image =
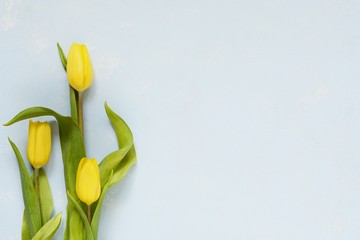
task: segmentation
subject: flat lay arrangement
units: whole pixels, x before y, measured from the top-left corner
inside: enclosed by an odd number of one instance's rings
[[[123,179],[136,161],[136,156],[132,132],[124,120],[118,115],[105,103],[105,112],[115,132],[118,144],[118,149],[112,152],[100,161],[87,155],[84,141],[86,137],[86,129],[84,129],[83,106],[83,94],[92,84],[94,77],[93,68],[87,46],[83,44],[73,43],[70,48],[67,57],[58,43],[57,46],[61,62],[67,76],[69,87],[69,100],[71,112],[69,116],[57,113],[55,110],[39,106],[28,108],[20,112],[4,125],[16,127],[15,123],[25,120],[29,120],[28,139],[26,157],[9,137],[9,142],[15,154],[19,169],[24,206],[24,211],[22,223],[22,240],[39,240],[52,239],[60,225],[61,221],[65,221],[64,240],[92,240],[101,239],[98,234],[101,211],[104,198],[110,188]],[[64,178],[68,203],[66,209],[66,215],[61,212],[54,212],[54,208],[51,185],[48,180],[46,173],[43,167],[47,164],[51,164],[52,134],[51,125],[47,122],[36,121],[35,117],[48,116],[55,118],[58,128],[62,155]],[[31,171],[28,170],[28,162],[31,166]],[[66,220],[62,219],[66,216]]]

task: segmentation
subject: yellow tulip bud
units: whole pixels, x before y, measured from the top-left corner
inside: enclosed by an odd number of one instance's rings
[[[93,71],[92,66],[89,54],[86,45],[82,44],[74,43],[70,48],[67,60],[67,75],[69,83],[73,88],[80,92],[82,92],[91,86],[93,79]]]
[[[30,119],[29,123],[28,144],[27,149],[27,153],[28,159],[34,168],[40,168],[45,165],[49,161],[51,150],[51,128],[49,123],[45,122],[32,122]]]
[[[88,205],[92,204],[93,202],[97,201],[100,195],[101,188],[100,184],[99,169],[98,164],[95,158],[94,159],[82,158],[79,164],[77,172],[76,181],[76,192],[80,200],[84,202]]]

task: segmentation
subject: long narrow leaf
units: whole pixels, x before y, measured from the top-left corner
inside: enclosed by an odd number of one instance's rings
[[[39,189],[40,201],[40,205],[42,216],[43,224],[45,224],[51,217],[53,210],[53,206],[52,195],[49,183],[46,175],[44,170],[41,168],[39,171]]]
[[[71,116],[76,123],[78,122],[77,101],[78,103],[78,92],[69,85],[70,103],[71,112]],[[57,43],[57,46],[60,58],[65,72],[67,71],[67,59],[59,43]]]
[[[22,222],[22,238],[20,239],[25,240],[30,240],[31,238],[31,234],[28,221],[27,220],[26,214],[25,210],[24,210]]]
[[[107,103],[105,103],[105,107],[106,113],[115,131],[116,137],[117,137],[118,145],[119,149],[120,149],[133,144],[133,137],[132,133],[130,129],[124,120],[118,115],[109,107]]]
[[[50,109],[42,107],[34,107],[23,110],[7,123],[3,126],[8,126],[20,121],[31,118],[43,116],[51,116],[55,117],[58,123],[60,136],[60,141],[62,152],[64,168],[65,179],[66,189],[74,196],[75,191],[76,175],[78,165],[80,161],[85,155],[85,150],[83,141],[80,130],[71,117],[66,117],[61,115]]]
[[[19,168],[22,186],[23,202],[24,200],[26,218],[29,225],[31,236],[34,236],[36,232],[42,227],[41,220],[40,210],[36,195],[33,184],[31,176],[29,174],[25,164],[21,155],[16,145],[9,139],[11,145],[16,156]]]
[[[52,116],[56,118],[59,127],[60,141],[62,153],[64,169],[65,182],[66,188],[70,193],[77,201],[76,189],[75,191],[76,181],[76,174],[78,165],[80,161],[85,155],[85,150],[83,141],[80,130],[76,124],[71,117],[66,117],[61,115],[50,109],[42,107],[34,107],[23,110],[7,123],[3,125],[7,126],[26,119],[43,116]],[[77,240],[81,240],[81,238],[71,238],[69,231],[70,224],[73,217],[76,219],[79,217],[76,211],[70,215],[70,212],[72,212],[73,207],[68,205],[67,210],[66,228],[65,233],[64,239]],[[79,227],[78,232],[82,231],[81,227]]]
[[[66,56],[65,56],[61,47],[59,43],[57,43],[57,46],[60,58],[65,71],[67,70],[67,61]]]
[[[84,224],[82,219],[78,211],[72,203],[70,199],[68,199],[67,212],[67,218],[65,231],[64,236],[64,240],[83,240],[87,239],[87,236]]]
[[[31,240],[51,240],[54,235],[59,227],[61,221],[62,215],[62,213],[59,213],[53,218],[48,221],[36,234]]]
[[[112,178],[113,174],[113,171],[111,171],[108,182],[105,184],[101,191],[101,194],[97,203],[97,206],[94,212],[92,219],[91,226],[93,233],[95,239],[97,239],[98,230],[99,224],[100,215],[102,207],[102,204],[105,196],[110,187],[110,182]]]
[[[91,225],[95,239],[97,239],[98,230],[99,226],[100,216],[101,211],[103,202],[103,198],[104,198],[108,190],[114,185],[123,179],[127,174],[130,168],[135,164],[136,160],[136,156],[134,147],[132,147],[126,156],[119,164],[116,169],[116,173],[114,175],[112,170],[108,180],[108,181],[104,186],[101,193],[100,197],[97,203],[96,208],[94,212],[92,221]]]
[[[87,218],[84,212],[80,206],[76,201],[71,195],[68,191],[67,193],[68,194],[68,198],[72,201],[71,202],[75,207],[75,208],[78,212],[80,215],[86,230],[87,235],[87,239],[90,240],[94,240],[94,238],[93,233]],[[73,225],[72,227],[74,227]]]
[[[95,208],[91,225],[95,239],[97,236],[101,211],[104,197],[109,189],[115,184],[122,180],[126,175],[131,167],[135,164],[136,160],[136,155],[134,146],[133,141],[133,137],[130,129],[123,119],[110,109],[110,108],[105,102],[105,109],[108,117],[115,131],[118,143],[119,150],[114,151],[103,159],[99,165],[100,175],[102,190],[100,197]]]
[[[53,205],[52,196],[49,183],[48,182],[46,175],[42,167],[39,171],[39,185],[40,205],[42,221],[43,224],[47,222],[51,217],[53,209]],[[31,235],[29,225],[26,217],[25,210],[24,211],[22,223],[22,240],[29,240],[31,239]]]
[[[109,106],[105,102],[105,109],[108,117],[114,129],[117,138],[119,150],[115,151],[107,156],[100,162],[99,166],[100,176],[102,187],[104,186],[108,179],[111,171],[116,169],[119,164],[133,146],[133,137],[130,129],[124,120],[114,112],[113,112]],[[116,171],[113,172],[116,174]]]

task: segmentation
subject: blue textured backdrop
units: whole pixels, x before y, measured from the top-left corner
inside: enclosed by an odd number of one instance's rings
[[[104,100],[125,119],[133,130],[139,161],[126,179],[112,190],[106,199],[99,233],[102,239],[130,239],[182,240],[186,239],[229,240],[313,240],[360,239],[360,33],[360,2],[356,0],[308,0],[296,1],[274,0],[226,0],[164,1],[125,0],[97,1],[82,0],[48,1],[0,0],[0,122],[4,123],[20,110],[35,105],[47,106],[65,114],[69,112],[66,78],[58,57],[56,42],[60,42],[66,52],[73,41],[88,44],[95,71],[94,86],[85,94],[86,142],[89,156],[101,159],[116,147],[115,137],[103,110]],[[0,191],[0,230],[2,239],[20,239],[20,226],[23,208],[17,164],[6,138],[10,136],[25,155],[27,132],[27,121],[7,128],[0,127],[1,186]],[[53,123],[54,139],[52,158],[46,169],[52,186],[56,211],[65,211],[66,204],[60,151],[56,127]],[[62,234],[57,234],[55,239],[62,239]]]

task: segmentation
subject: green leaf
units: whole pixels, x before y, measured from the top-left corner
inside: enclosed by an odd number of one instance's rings
[[[132,147],[133,146],[127,146],[126,148],[120,149],[113,152],[108,155],[100,162],[99,167],[100,175],[100,179],[102,187],[107,183],[110,175],[108,173],[114,170],[119,164],[127,154]]]
[[[119,165],[123,159],[128,153],[133,146],[133,137],[130,129],[124,120],[114,112],[113,112],[109,106],[105,102],[105,109],[108,117],[115,131],[118,143],[119,150],[113,152],[107,156],[100,162],[99,167],[102,188],[108,180],[111,171],[114,170],[114,174],[115,176],[118,168],[124,165]],[[132,154],[132,161],[130,162],[136,163],[136,158],[135,149]]]
[[[80,239],[78,240],[83,240],[87,239],[87,236],[84,224],[82,219],[79,213],[71,202],[70,198],[69,200],[68,198],[68,205],[67,212],[68,214],[66,227],[64,236],[64,240],[70,239],[71,240],[75,240]]]
[[[91,227],[95,238],[96,240],[97,238],[99,223],[100,215],[103,201],[106,194],[110,187],[110,181],[113,175],[113,171],[111,171],[108,182],[106,183],[102,189],[101,194],[97,203],[97,206],[92,217]]]
[[[85,150],[83,141],[80,130],[71,117],[66,117],[61,115],[50,109],[42,107],[34,107],[23,110],[7,123],[3,126],[8,126],[20,121],[31,118],[43,116],[52,116],[56,118],[59,127],[60,141],[62,152],[64,168],[65,182],[66,188],[73,196],[75,192],[76,193],[75,189],[77,168],[80,161],[85,155]]]
[[[27,109],[21,112],[6,124],[6,126],[25,119],[46,115],[55,116],[59,125],[60,141],[62,150],[66,188],[69,193],[69,202],[67,208],[67,219],[64,240],[78,240],[85,239],[84,235],[84,231],[86,231],[88,239],[96,239],[98,229],[100,214],[104,196],[110,187],[123,179],[129,170],[136,162],[136,154],[133,142],[133,137],[130,129],[124,121],[105,104],[105,109],[111,123],[115,131],[118,143],[119,150],[113,152],[103,159],[99,165],[100,175],[102,188],[102,192],[99,200],[94,207],[93,219],[91,224],[91,228],[94,234],[89,236],[89,224],[84,219],[85,213],[79,204],[71,204],[71,202],[77,203],[78,200],[75,189],[77,167],[81,158],[85,156],[85,151],[81,134],[77,124],[69,117],[62,116],[51,110],[46,108],[38,107]]]
[[[63,52],[63,51],[59,43],[57,43],[57,46],[60,58],[65,71],[67,70],[67,59]]]
[[[29,225],[27,221],[26,214],[25,210],[24,210],[22,222],[22,238],[20,239],[25,240],[29,240],[31,239],[31,235]]]
[[[80,206],[77,202],[71,195],[69,192],[67,192],[68,196],[68,197],[71,201],[71,202],[75,207],[75,208],[78,212],[79,213],[85,227],[87,235],[87,239],[90,240],[94,240],[94,238],[93,233],[87,218],[84,212]],[[71,226],[75,229],[77,229],[76,226]]]
[[[77,125],[71,117],[66,117],[59,114],[50,109],[42,107],[34,107],[23,110],[7,123],[3,125],[7,126],[26,119],[43,116],[51,116],[55,117],[58,123],[59,129],[60,141],[62,153],[64,169],[65,185],[68,192],[77,199],[76,190],[75,188],[76,184],[76,178],[77,168],[80,161],[85,155],[85,150],[83,141],[81,133]],[[70,238],[69,228],[71,228],[70,224],[72,220],[72,217],[77,218],[79,217],[77,211],[71,214],[73,207],[68,205],[67,210],[66,226],[65,235],[65,239],[77,240],[81,240],[81,238]]]
[[[132,133],[130,129],[124,120],[118,115],[109,107],[107,103],[105,103],[105,107],[106,113],[115,131],[116,137],[117,137],[118,145],[119,149],[120,149],[133,144],[133,137]]]
[[[38,203],[31,176],[30,176],[22,157],[16,145],[9,139],[11,145],[16,156],[19,168],[21,180],[22,187],[22,191],[23,199],[25,207],[25,213],[28,224],[29,222],[29,228],[32,237],[42,226],[41,221],[40,208]]]
[[[45,223],[51,218],[51,216],[53,209],[53,205],[52,196],[49,184],[44,170],[42,168],[40,169],[39,170],[39,187],[40,203],[42,222]],[[29,240],[31,239],[31,235],[29,227],[29,225],[26,218],[25,212],[24,210],[22,225],[22,239],[25,240]]]
[[[46,223],[51,217],[53,210],[53,206],[52,195],[49,183],[46,175],[44,170],[42,169],[43,168],[39,169],[39,189],[40,201],[40,205],[43,223]]]
[[[59,213],[53,218],[48,221],[36,234],[31,240],[51,240],[54,235],[59,227],[61,221],[62,215],[62,213]]]
[[[99,199],[95,208],[91,225],[95,238],[97,238],[100,215],[104,197],[109,189],[114,185],[120,181],[125,177],[129,170],[136,162],[136,155],[134,146],[133,141],[133,137],[130,129],[123,119],[110,109],[105,102],[105,109],[109,119],[115,131],[118,143],[119,150],[114,151],[104,158],[99,165],[101,183],[102,187],[102,191]]]
[[[136,154],[134,146],[132,146],[128,153],[114,170],[114,175],[111,180],[110,185],[112,186],[117,183],[121,181],[127,174],[130,169],[136,162]]]
[[[76,124],[78,121],[78,112],[77,108],[78,98],[78,92],[73,88],[69,85],[70,103],[71,112],[71,116],[73,119]],[[67,59],[59,43],[57,43],[57,46],[60,58],[65,71],[66,73],[67,69]]]

